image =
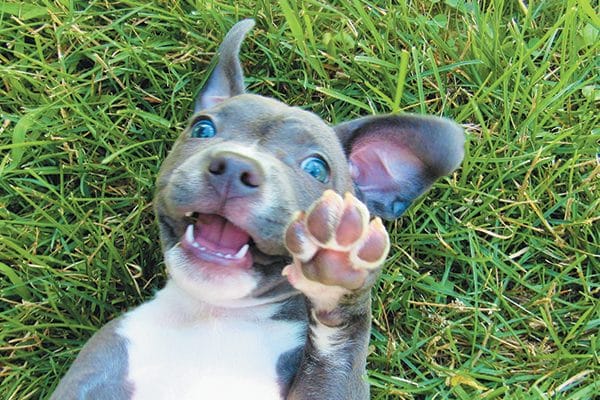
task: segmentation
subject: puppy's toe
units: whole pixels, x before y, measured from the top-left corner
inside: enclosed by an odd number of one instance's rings
[[[336,230],[335,240],[339,248],[344,249],[349,249],[364,236],[367,231],[369,219],[369,213],[367,207],[353,195],[347,192],[344,197],[343,211],[340,217]]]
[[[323,194],[311,207],[308,212],[306,218],[306,225],[310,234],[321,247],[329,247],[332,243],[344,206],[343,199],[338,194],[331,190],[327,190]]]
[[[307,229],[305,222],[305,216],[304,212],[297,212],[291,222],[288,226],[284,238],[284,242],[286,247],[292,255],[304,263],[309,260],[314,256],[318,249],[317,245],[313,240]]]
[[[351,252],[350,257],[351,262],[354,267],[360,269],[376,269],[382,265],[389,252],[390,246],[389,236],[380,218],[377,217],[369,223],[367,234],[361,239],[361,243]]]
[[[306,225],[309,232],[319,246],[325,248],[341,251],[348,251],[357,244],[366,233],[368,228],[369,214],[367,207],[359,200],[350,193],[346,193],[343,199],[339,194],[331,190],[327,190],[323,194],[311,207],[307,213],[306,218]]]

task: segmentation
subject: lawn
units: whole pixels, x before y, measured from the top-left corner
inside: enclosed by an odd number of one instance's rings
[[[42,399],[48,396],[87,339],[104,323],[147,299],[164,284],[165,276],[151,204],[155,179],[162,160],[190,115],[195,95],[205,79],[213,53],[226,31],[239,19],[254,17],[258,23],[244,44],[242,55],[249,91],[273,97],[315,112],[333,123],[363,115],[394,112],[442,114],[464,125],[467,135],[467,156],[458,172],[442,180],[397,222],[388,224],[393,250],[374,293],[374,321],[368,367],[373,399],[593,399],[600,390],[600,144],[600,22],[597,4],[589,0],[505,1],[441,1],[287,0],[278,2],[172,1],[67,1],[11,2],[0,2],[0,399]]]

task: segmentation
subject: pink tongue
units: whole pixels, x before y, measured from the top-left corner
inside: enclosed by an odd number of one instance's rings
[[[223,251],[227,250],[234,253],[236,252],[249,241],[249,236],[246,232],[234,225],[224,218],[220,216],[212,214],[205,214],[199,216],[195,231],[196,240],[200,242],[215,251]]]

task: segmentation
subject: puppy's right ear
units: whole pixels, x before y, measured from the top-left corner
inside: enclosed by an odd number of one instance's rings
[[[365,117],[346,122],[334,127],[339,139],[346,151],[357,197],[367,205],[371,214],[390,220],[398,218],[413,201],[427,190],[437,179],[454,171],[460,164],[463,158],[465,137],[462,128],[448,119],[429,116],[405,115],[385,115]]]
[[[219,48],[217,55],[218,62],[198,96],[196,100],[194,112],[210,108],[223,101],[231,97],[244,93],[244,78],[243,73],[239,59],[239,53],[242,42],[248,31],[252,29],[255,24],[254,20],[250,19],[246,19],[235,24],[227,34]]]

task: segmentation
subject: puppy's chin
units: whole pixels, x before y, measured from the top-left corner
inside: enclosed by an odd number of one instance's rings
[[[202,302],[223,307],[237,307],[250,305],[255,301],[249,296],[256,289],[258,282],[251,269],[244,265],[233,265],[220,264],[197,258],[193,253],[178,244],[165,252],[165,261],[170,277],[178,287],[192,297]]]

